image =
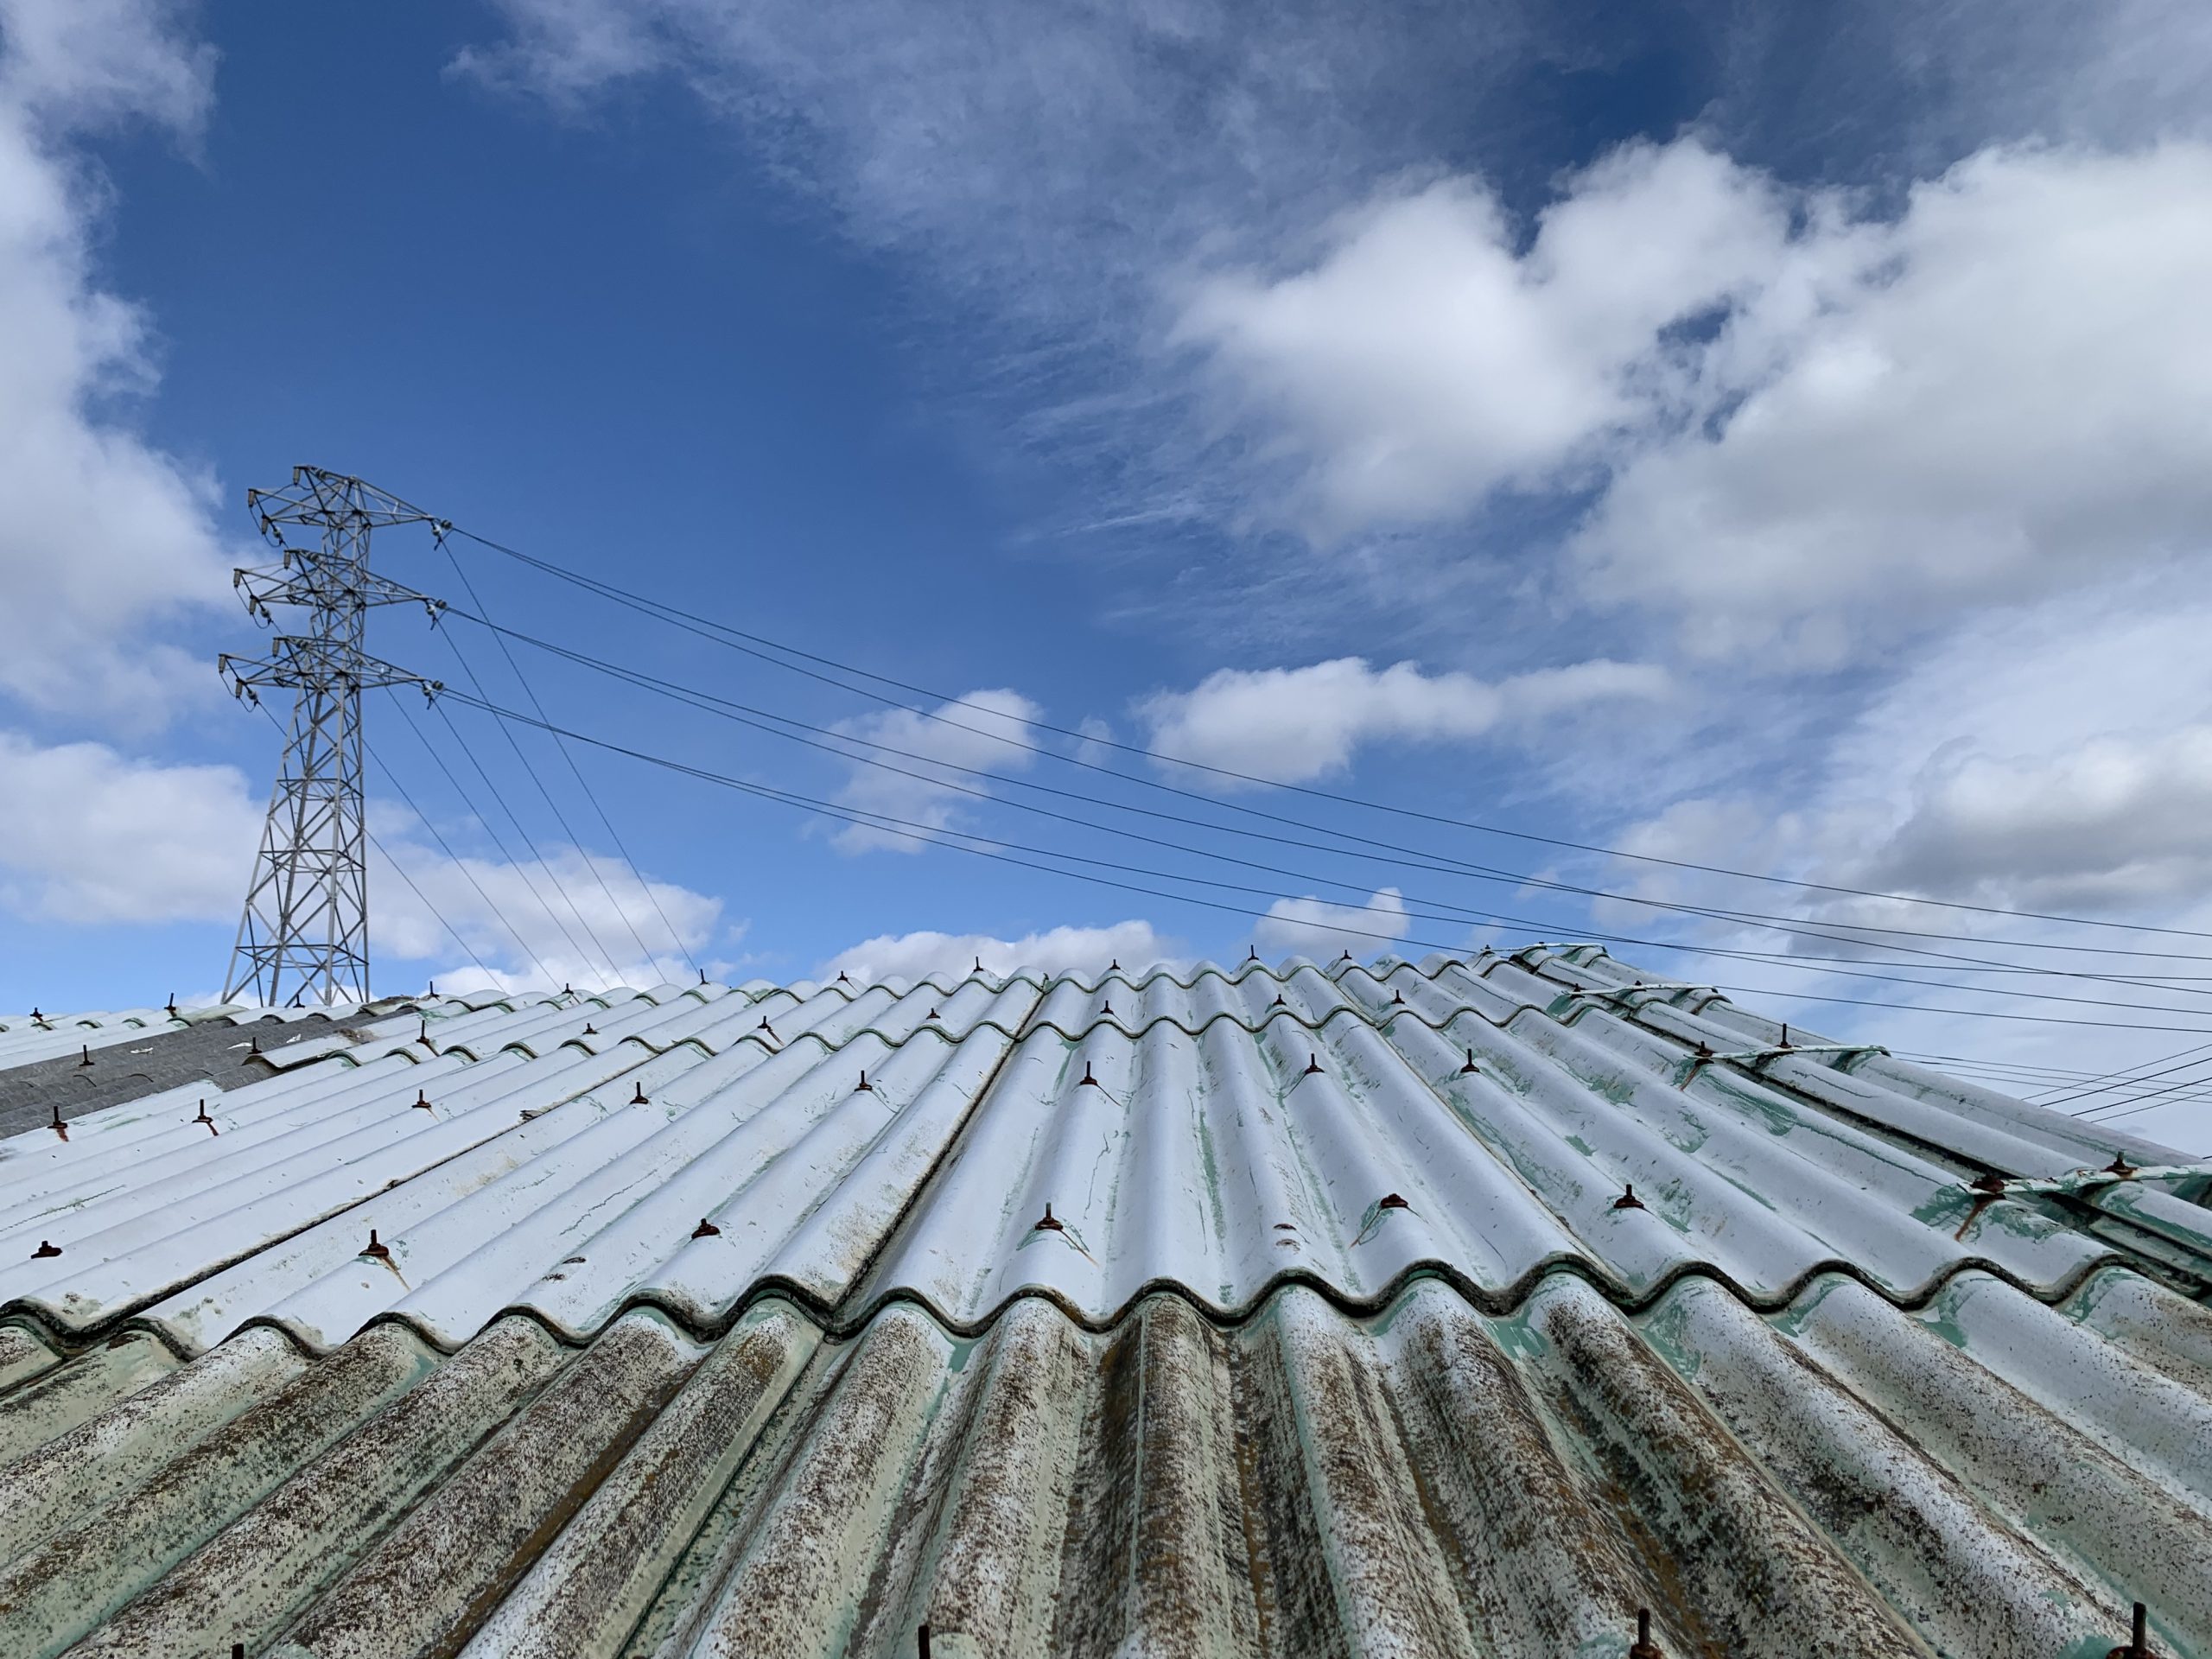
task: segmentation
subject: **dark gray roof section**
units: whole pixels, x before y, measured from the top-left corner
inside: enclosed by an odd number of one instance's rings
[[[202,1023],[143,1030],[129,1039],[0,1069],[0,1136],[48,1127],[57,1115],[65,1122],[97,1110],[195,1083],[210,1083],[218,1092],[273,1077],[277,1071],[257,1056],[330,1034],[339,1028],[327,1015],[317,1013],[287,1020],[244,1015]]]

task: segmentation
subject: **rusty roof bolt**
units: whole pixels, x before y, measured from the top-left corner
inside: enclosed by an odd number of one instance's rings
[[[2003,1194],[2006,1189],[2005,1178],[2001,1174],[1993,1172],[1986,1172],[1974,1179],[1970,1184],[1972,1191],[1993,1196]]]
[[[53,1103],[51,1121],[49,1127],[66,1142],[68,1138],[67,1125],[62,1117],[58,1101]]]
[[[178,1011],[174,992],[168,994],[168,1002],[165,1007],[165,1011],[173,1017],[177,1016]]]
[[[250,1055],[257,1057],[261,1052],[257,1033],[250,1034]]]
[[[209,1128],[213,1135],[219,1133],[214,1122],[208,1113],[204,1097],[198,1103],[198,1116],[192,1121],[196,1124],[202,1124]]]
[[[2157,1659],[2147,1641],[2147,1611],[2145,1603],[2135,1602],[2132,1610],[2132,1630],[2130,1641],[2125,1645],[2111,1649],[2107,1659]]]
[[[1714,1052],[1707,1042],[1701,1039],[1697,1043],[1694,1052],[1700,1060],[1709,1060],[1714,1058]]]
[[[925,1023],[938,1020],[941,1017],[938,1009],[931,1007],[924,1017]],[[764,1020],[763,1023],[764,1027],[766,1023]]]
[[[1781,1024],[1779,1046],[1786,1049],[1790,1046],[1789,1024],[1785,1021]]]
[[[92,1066],[94,1063],[89,1053],[89,1045],[80,1046],[80,1059],[78,1069],[81,1069]]]
[[[593,1023],[588,1020],[587,1024],[582,1032],[582,1035],[594,1035],[598,1034]]]
[[[1101,1011],[1102,1016],[1109,1016],[1113,1014],[1112,1002],[1109,1000],[1103,1002]]]
[[[767,1033],[772,1039],[775,1036],[770,1020],[763,1016],[756,1029]]]
[[[418,1096],[416,1101],[412,1103],[412,1109],[423,1109],[428,1111],[434,1110],[433,1106],[427,1097],[426,1091],[418,1086]]]
[[[1032,1231],[1043,1230],[1065,1231],[1064,1224],[1053,1216],[1049,1200],[1046,1205],[1042,1218],[1033,1224]]]
[[[1322,1070],[1318,1062],[1318,1055],[1309,1051],[1309,1063],[1301,1075],[1312,1075],[1320,1073]]]
[[[1636,1642],[1629,1649],[1628,1659],[1665,1659],[1662,1651],[1652,1642],[1650,1630],[1650,1615],[1649,1608],[1638,1608],[1637,1612],[1637,1635]]]
[[[1400,1195],[1395,1192],[1390,1192],[1383,1196],[1378,1202],[1378,1210],[1410,1209],[1409,1203]]]
[[[979,955],[975,959],[972,972],[979,974],[983,971]]]
[[[633,1096],[628,1103],[633,1105],[643,1105],[650,1103],[640,1080],[634,1084]]]
[[[1274,999],[1270,1006],[1276,1007],[1284,1007],[1285,1003],[1283,997],[1279,992]]]
[[[2138,1173],[2136,1167],[2128,1164],[2122,1154],[2116,1152],[2111,1165],[2107,1166],[2103,1173],[2108,1173],[2123,1179],[2131,1179]]]
[[[368,1245],[359,1253],[363,1256],[377,1259],[389,1263],[391,1257],[390,1249],[380,1242],[377,1230],[371,1228]]]
[[[1645,1208],[1643,1203],[1634,1195],[1632,1183],[1625,1184],[1623,1194],[1613,1201],[1611,1208],[1617,1211],[1633,1209],[1640,1210]]]
[[[32,1259],[44,1259],[60,1256],[62,1253],[59,1248],[54,1246],[48,1241],[42,1239],[38,1247],[32,1254]]]
[[[721,1236],[721,1230],[709,1220],[702,1217],[690,1236],[693,1240]]]
[[[1103,1087],[1093,1074],[1090,1062],[1086,1059],[1084,1072],[1079,1082],[1078,1086],[1086,1086]]]
[[[1465,1050],[1465,1064],[1459,1070],[1461,1075],[1474,1073],[1478,1071],[1471,1046]]]
[[[864,1068],[860,1074],[860,1080],[855,1092],[874,1092],[874,1087],[868,1079]]]

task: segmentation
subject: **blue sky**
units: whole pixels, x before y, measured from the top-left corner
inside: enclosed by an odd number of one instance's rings
[[[262,558],[242,499],[303,461],[359,474],[494,542],[911,687],[918,717],[622,610],[457,537],[451,544],[495,620],[599,658],[915,756],[905,778],[701,714],[517,645],[532,690],[562,725],[762,786],[1083,859],[1120,889],[914,842],[571,746],[653,895],[641,892],[557,750],[469,709],[371,702],[372,822],[430,906],[376,863],[378,983],[868,971],[1338,950],[1618,934],[1619,952],[1694,980],[1751,987],[1821,1030],[1986,1062],[2040,1088],[2212,1043],[2188,957],[2212,957],[2212,687],[2202,525],[2212,521],[2210,24],[2186,5],[1533,6],[1217,5],[722,7],[700,0],[534,0],[360,9],[0,0],[0,1006],[124,1007],[219,987],[277,747],[273,729],[222,695],[214,654],[257,648],[227,573]],[[391,531],[374,554],[385,574],[460,603],[461,576],[425,534]],[[375,619],[380,655],[458,683],[448,640],[397,611]],[[1381,857],[1372,841],[1616,895],[1592,899]],[[1687,871],[1655,857],[1987,907],[1970,912]],[[1434,816],[1426,822],[1174,767],[1167,755]],[[2188,1090],[2128,1121],[2196,1144],[2212,1122]],[[523,705],[493,638],[446,625],[498,701]],[[1650,856],[1620,859],[1434,822],[1474,821]],[[1719,923],[1639,902],[1693,903],[1779,918]],[[2090,929],[2022,911],[2178,930]]]

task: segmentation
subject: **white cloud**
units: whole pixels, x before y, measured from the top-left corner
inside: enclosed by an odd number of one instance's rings
[[[0,7],[0,689],[38,707],[89,713],[142,728],[160,724],[180,689],[214,687],[207,664],[139,638],[146,624],[180,609],[226,600],[227,563],[211,524],[213,485],[149,446],[114,413],[118,398],[152,385],[148,321],[137,308],[99,287],[90,253],[103,192],[68,143],[81,128],[139,118],[190,141],[211,99],[212,54],[181,37],[174,6],[122,0],[10,0]]]
[[[1299,954],[1325,961],[1346,950],[1361,961],[1371,958],[1394,941],[1405,938],[1411,930],[1402,894],[1394,887],[1376,891],[1364,905],[1338,905],[1311,896],[1276,900],[1254,930],[1255,944],[1264,956]]]
[[[1132,919],[1103,927],[1062,926],[1009,940],[983,934],[957,935],[928,931],[875,937],[838,953],[822,964],[821,976],[828,980],[842,971],[863,982],[896,977],[915,980],[933,975],[941,979],[967,975],[978,959],[990,973],[1004,975],[1023,967],[1046,974],[1073,973],[1089,976],[1103,972],[1115,961],[1128,974],[1180,957],[1181,943],[1158,932],[1148,922]]]
[[[18,734],[0,731],[0,905],[24,917],[77,923],[236,920],[265,810],[238,769],[226,766],[171,766],[125,756],[92,741],[43,747]]]
[[[436,979],[454,989],[486,981],[453,938],[457,931],[501,988],[591,988],[688,982],[696,977],[683,951],[696,955],[716,935],[722,900],[671,882],[634,877],[624,861],[568,847],[546,848],[543,867],[461,854],[456,860],[430,844],[411,816],[372,804],[372,825],[390,857],[372,857],[372,948],[377,958],[429,964]]]
[[[981,690],[939,706],[933,719],[900,709],[841,721],[834,729],[849,737],[904,753],[877,754],[881,765],[855,763],[835,799],[855,810],[937,830],[957,828],[963,822],[962,810],[988,783],[954,770],[962,767],[1005,772],[1025,770],[1035,758],[1026,746],[1038,742],[1033,725],[1044,711],[1011,689]],[[833,844],[847,854],[881,849],[917,854],[928,844],[915,835],[864,824],[847,824],[832,836]]]
[[[1181,322],[1257,440],[1301,482],[1292,498],[1310,535],[1458,518],[1502,489],[1560,489],[1587,480],[1600,493],[1567,551],[1584,598],[1601,607],[1636,601],[1674,614],[1690,648],[1708,656],[1764,648],[1770,666],[1824,665],[1961,604],[2031,594],[2139,563],[2202,551],[2212,512],[2212,385],[2198,366],[2212,358],[2212,147],[2177,142],[2125,156],[2036,149],[1984,152],[1914,188],[1895,219],[1865,218],[1837,192],[1785,190],[1694,140],[1630,148],[1567,181],[1524,248],[1482,186],[1462,179],[1393,195],[1339,225],[1318,263],[1279,278],[1232,271],[1204,283]]]
[[[1217,671],[1189,692],[1154,693],[1138,704],[1154,753],[1290,784],[1344,772],[1363,743],[1466,741],[1599,702],[1656,699],[1669,689],[1663,671],[1646,665],[1599,660],[1531,672],[1491,683],[1461,672],[1427,673],[1408,662],[1378,670],[1360,658],[1344,658],[1293,669]]]
[[[1700,399],[1714,417],[1656,441],[1624,464],[1575,546],[1593,593],[1650,601],[1678,612],[1691,645],[1713,653],[1779,642],[1817,664],[1843,655],[1852,630],[1910,626],[1963,603],[2026,595],[2204,548],[2212,512],[2212,383],[2199,370],[2212,356],[2212,147],[2175,143],[2126,156],[2033,151],[1986,153],[1914,189],[1903,215],[1889,225],[1815,223],[1703,355]]]
[[[1325,252],[1308,269],[1271,278],[1243,270],[1202,279],[1182,314],[1175,337],[1208,354],[1223,395],[1303,477],[1303,516],[1316,535],[1458,515],[1499,487],[1547,488],[1680,400],[1680,367],[1663,346],[1669,327],[1738,299],[1773,271],[1787,238],[1786,205],[1772,185],[1694,139],[1663,147],[1631,145],[1570,181],[1563,198],[1543,213],[1528,247],[1489,188],[1468,178],[1441,180],[1409,194],[1392,191],[1331,227]]]

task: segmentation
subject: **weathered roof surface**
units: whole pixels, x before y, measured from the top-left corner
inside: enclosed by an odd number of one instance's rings
[[[1840,1050],[1581,948],[1454,960],[1049,980],[976,975],[953,984],[714,987],[378,1010],[257,1062],[255,1081],[168,1090],[0,1144],[0,1651],[162,1654],[232,1642],[311,1653],[908,1653],[925,1620],[938,1654],[1624,1654],[1642,1605],[1665,1653],[2104,1654],[2140,1599],[2165,1653],[2212,1655],[2212,1175],[2161,1148],[1863,1050]]]

